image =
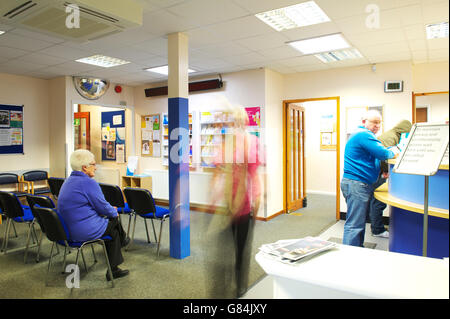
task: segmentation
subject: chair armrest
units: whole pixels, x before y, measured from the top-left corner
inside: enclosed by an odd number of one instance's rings
[[[24,185],[28,186],[27,187],[26,193],[34,194],[34,183],[31,181],[23,181],[23,180],[18,182],[19,186],[19,191],[21,191],[25,192]],[[31,193],[30,191],[31,189]]]

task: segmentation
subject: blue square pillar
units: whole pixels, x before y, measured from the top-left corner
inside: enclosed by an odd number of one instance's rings
[[[169,208],[171,216],[170,219],[170,256],[178,259],[182,259],[190,255],[190,216],[189,193],[189,143],[188,102],[188,40],[185,34],[179,33],[168,34],[168,60],[169,64],[168,87],[169,149]]]

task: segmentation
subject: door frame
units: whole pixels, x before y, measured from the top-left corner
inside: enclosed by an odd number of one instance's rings
[[[87,143],[86,144],[89,151],[91,150],[90,133],[90,112],[74,112],[74,119],[79,118],[79,119],[84,118],[86,119],[86,128],[87,126],[86,135],[86,139]],[[81,139],[81,136],[78,137]],[[79,115],[78,117],[75,115]],[[73,126],[75,126],[74,123]],[[81,131],[81,128],[80,129]]]
[[[317,101],[332,100],[336,100],[336,117],[337,115],[336,124],[337,137],[336,156],[336,220],[340,220],[340,96],[334,96],[336,97],[331,97],[311,98],[305,99],[283,100],[282,104],[283,122],[283,209],[284,213],[287,213],[287,191],[286,187],[287,179],[287,173],[286,164],[287,158],[286,154],[287,150],[286,136],[287,120],[286,112],[289,103],[297,103]]]
[[[412,124],[415,124],[416,122],[416,97],[419,96],[423,96],[439,94],[449,94],[449,91],[438,91],[436,92],[432,92],[416,93],[412,92]]]

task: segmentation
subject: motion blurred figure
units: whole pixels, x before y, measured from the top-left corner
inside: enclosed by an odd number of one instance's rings
[[[213,218],[208,230],[218,231],[218,245],[213,248],[217,250],[213,262],[213,282],[209,292],[211,298],[234,298],[242,296],[247,290],[252,241],[255,218],[259,208],[261,193],[260,179],[258,173],[258,168],[261,164],[257,136],[247,133],[248,115],[244,108],[236,107],[230,107],[230,113],[234,121],[231,125],[230,130],[233,134],[226,134],[222,144],[222,149],[218,152],[215,162],[215,168],[210,188],[211,192],[212,205],[217,214]]]

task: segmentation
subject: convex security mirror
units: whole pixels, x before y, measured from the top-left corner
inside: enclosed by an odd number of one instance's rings
[[[90,100],[94,100],[100,98],[108,89],[110,84],[109,81],[97,78],[88,77],[80,76],[74,76],[73,79],[74,85],[79,94],[85,98]]]

